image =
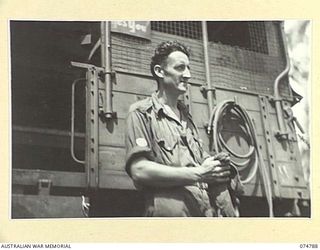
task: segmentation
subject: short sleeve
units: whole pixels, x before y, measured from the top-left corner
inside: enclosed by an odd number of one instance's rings
[[[139,110],[134,110],[128,114],[126,121],[126,134],[125,138],[126,154],[126,162],[125,169],[129,176],[131,176],[131,172],[130,167],[131,167],[131,163],[135,158],[139,156],[143,156],[150,160],[154,161],[154,156],[153,152],[151,148],[152,142],[150,136],[149,127],[149,122],[147,119],[145,114],[138,111]]]

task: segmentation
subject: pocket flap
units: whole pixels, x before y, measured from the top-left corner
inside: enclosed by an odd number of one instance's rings
[[[159,139],[158,138],[157,142],[161,149],[162,147],[165,151],[172,152],[173,150],[176,146],[178,142],[177,140],[171,142],[171,143],[166,141],[163,138]]]

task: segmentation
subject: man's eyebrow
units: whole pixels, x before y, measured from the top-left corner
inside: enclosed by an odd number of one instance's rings
[[[176,63],[178,64],[183,64],[187,65],[188,63],[183,60],[181,60]],[[190,63],[189,62],[189,64],[190,64]]]

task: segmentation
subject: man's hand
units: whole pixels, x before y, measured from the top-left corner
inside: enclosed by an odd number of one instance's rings
[[[202,181],[209,183],[215,184],[226,183],[230,181],[230,177],[231,173],[229,164],[230,160],[230,158],[227,154],[223,153],[219,153],[218,155],[211,157],[207,158],[198,169],[201,177]]]
[[[229,154],[224,152],[219,152],[221,153],[216,154],[214,157],[215,160],[219,160],[220,161],[222,165],[229,165],[230,163],[230,158]]]

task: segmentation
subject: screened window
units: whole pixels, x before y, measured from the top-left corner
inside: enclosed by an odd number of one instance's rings
[[[268,50],[266,32],[264,22],[260,21],[245,21],[247,22],[239,21],[207,21],[208,31],[208,37],[209,41],[223,44],[232,46],[236,46],[244,49],[249,50],[256,52],[268,54]]]
[[[268,54],[268,50],[266,33],[265,26],[263,21],[208,21],[207,24],[209,41],[237,47],[256,52]],[[150,23],[152,30],[188,38],[202,40],[202,31],[201,22],[197,21],[154,21]]]
[[[151,22],[151,29],[157,31],[175,35],[194,39],[201,39],[202,37],[202,33],[201,22],[197,21],[160,21],[154,22],[155,21]]]

